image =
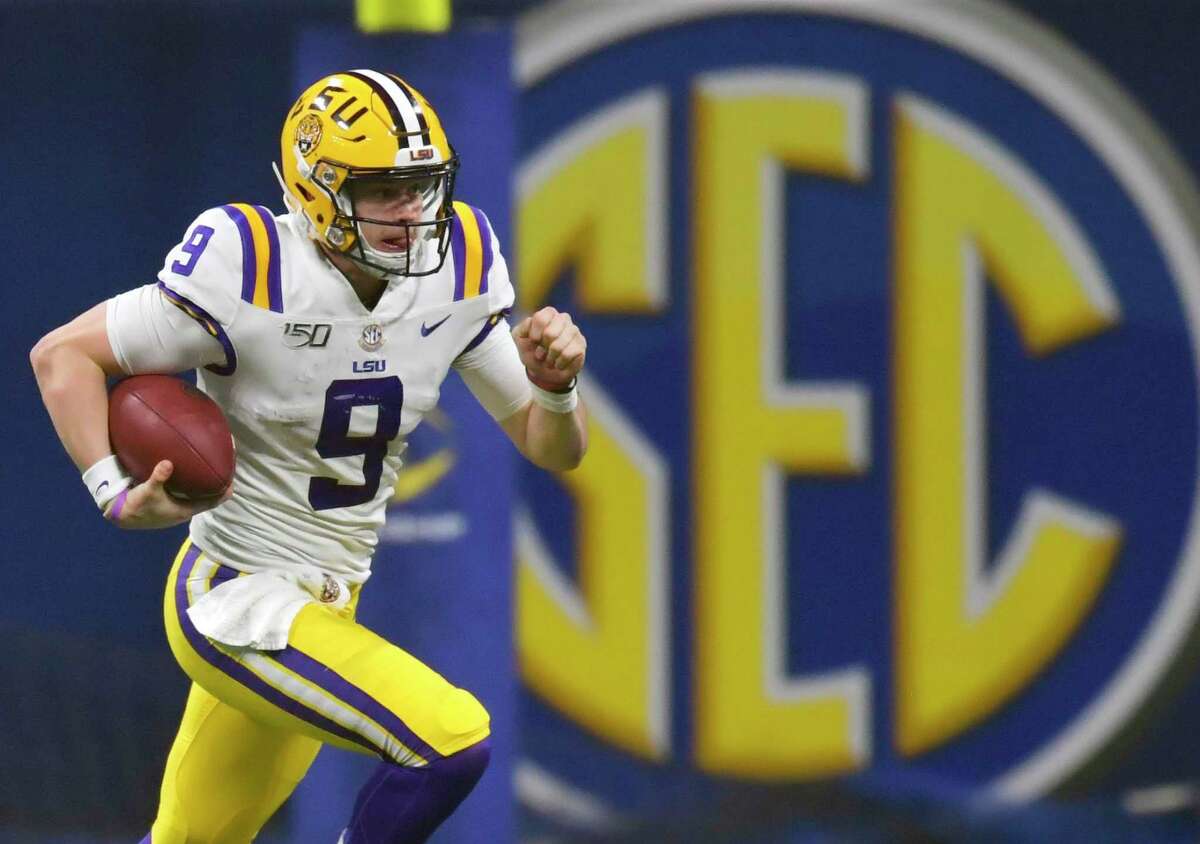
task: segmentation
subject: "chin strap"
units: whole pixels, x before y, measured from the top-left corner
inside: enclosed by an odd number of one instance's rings
[[[283,202],[289,213],[290,220],[297,231],[310,238],[315,239],[315,230],[299,202],[291,193],[287,187],[277,162],[272,162],[272,168],[282,191]]]

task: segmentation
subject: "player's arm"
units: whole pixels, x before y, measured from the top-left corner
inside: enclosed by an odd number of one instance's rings
[[[521,321],[512,332],[520,359],[533,390],[532,401],[499,423],[521,453],[539,467],[557,471],[573,469],[582,461],[587,449],[586,408],[576,393],[577,377],[584,365],[587,340],[568,314],[548,306]]]
[[[479,402],[499,424],[522,455],[541,468],[557,471],[572,469],[579,464],[586,450],[585,411],[574,389],[575,377],[583,365],[586,341],[567,315],[548,308],[521,322],[512,333],[499,313],[485,328],[488,333],[455,361],[455,367]]]
[[[175,525],[220,502],[186,503],[168,496],[163,486],[173,470],[169,461],[161,461],[146,481],[136,486],[112,453],[109,440],[107,376],[153,373],[176,373],[207,365],[220,374],[232,374],[237,360],[225,329],[235,317],[242,262],[240,236],[226,214],[211,208],[195,220],[182,241],[167,256],[157,284],[140,287],[109,299],[43,337],[31,351],[31,361],[47,410],[67,453],[84,474],[84,482],[105,515],[125,528],[154,528]]]
[[[81,472],[112,453],[108,435],[106,377],[122,374],[111,348],[105,329],[105,304],[101,302],[66,324],[55,329],[39,340],[31,351],[30,358],[42,398],[56,431],[68,454]]]
[[[125,528],[156,528],[180,524],[215,503],[197,504],[176,500],[166,493],[164,484],[173,471],[169,461],[161,461],[146,482],[134,485],[113,457],[109,439],[107,377],[124,374],[110,343],[107,328],[107,303],[100,303],[68,323],[53,330],[38,341],[31,351],[30,359],[43,401],[65,450],[84,475],[84,479],[106,515]],[[103,485],[98,494],[94,488]]]
[[[493,316],[454,364],[473,394],[500,425],[522,455],[541,468],[556,471],[570,470],[579,465],[587,449],[586,412],[575,390],[576,378],[584,363],[587,342],[569,315],[545,306],[510,331],[491,330],[497,326],[509,327],[504,319],[516,298],[499,241],[486,216],[476,208],[493,249],[487,288]]]

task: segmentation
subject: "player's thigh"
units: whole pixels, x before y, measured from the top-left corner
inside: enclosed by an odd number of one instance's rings
[[[345,726],[345,714],[334,708],[315,691],[290,682],[275,662],[264,652],[246,648],[230,648],[207,638],[196,629],[186,610],[209,591],[237,573],[211,559],[189,540],[181,548],[169,577],[164,599],[164,619],[169,643],[177,661],[191,679],[215,697],[262,723],[342,747],[374,753],[376,747]]]
[[[192,679],[225,702],[264,722],[300,733],[340,747],[378,755],[401,764],[419,765],[472,745],[489,735],[489,719],[485,709],[468,691],[457,688],[414,657],[341,613],[315,603],[304,607],[293,622],[287,648],[276,652],[229,648],[207,639],[193,627],[185,609],[222,579],[236,575],[186,542],[173,569],[164,605],[168,637],[177,659]]]
[[[292,674],[311,683],[359,712],[365,720],[384,734],[388,747],[400,746],[401,757],[392,752],[384,755],[407,764],[426,762],[457,752],[482,740],[490,733],[490,719],[484,707],[469,691],[459,688],[411,654],[362,625],[313,603],[301,610],[289,637],[289,648],[272,656]]]
[[[321,746],[318,741],[294,732],[262,724],[193,684],[180,728],[169,755],[161,789],[159,809],[152,833],[153,844],[245,844],[253,838],[303,778]]]

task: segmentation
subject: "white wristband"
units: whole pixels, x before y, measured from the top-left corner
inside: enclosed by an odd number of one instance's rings
[[[533,401],[543,408],[553,413],[564,414],[572,413],[578,405],[578,398],[577,389],[573,386],[568,392],[554,392],[546,390],[531,382],[530,385]]]
[[[109,455],[90,466],[82,475],[83,481],[100,509],[104,510],[107,504],[123,491],[133,485],[134,480],[123,468],[115,455]]]

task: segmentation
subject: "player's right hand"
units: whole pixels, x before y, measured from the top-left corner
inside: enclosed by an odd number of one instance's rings
[[[173,467],[170,461],[163,460],[158,463],[147,480],[132,487],[123,494],[124,501],[118,506],[116,498],[107,508],[105,516],[124,529],[156,529],[174,526],[189,520],[192,516],[221,504],[232,495],[232,484],[220,498],[197,501],[187,501],[173,497],[166,491],[165,484],[173,472]]]

